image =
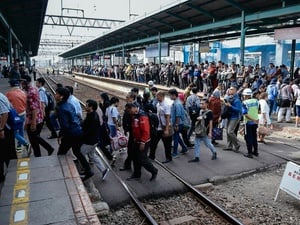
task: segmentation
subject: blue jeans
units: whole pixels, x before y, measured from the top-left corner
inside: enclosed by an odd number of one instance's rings
[[[108,124],[109,129],[110,133],[110,135],[109,133],[110,137],[114,137],[117,136],[117,129],[115,125],[112,125]]]
[[[270,109],[269,114],[270,117],[272,113],[275,112],[276,112],[277,104],[276,105],[276,100],[267,99],[269,100],[267,101]]]
[[[202,141],[204,142],[205,146],[209,148],[212,153],[215,153],[216,151],[209,138],[207,137],[209,136],[204,136],[206,137],[195,137],[195,147],[194,152],[195,158],[198,157],[199,159],[200,155],[200,145]]]
[[[19,129],[14,131],[14,135],[18,142],[17,145],[19,148],[21,145],[26,146],[28,143],[24,137],[24,127],[25,117],[26,115],[24,115],[26,114],[19,116],[22,121],[22,129]]]
[[[180,144],[182,148],[183,153],[184,152],[187,151],[187,147],[184,143],[181,137],[180,138],[180,134],[183,128],[183,124],[179,124],[181,125],[178,125],[178,129],[176,132],[174,129],[173,139],[173,143],[174,145],[173,150],[173,154],[177,154],[178,152],[178,144]]]

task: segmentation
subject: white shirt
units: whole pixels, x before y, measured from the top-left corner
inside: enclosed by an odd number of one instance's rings
[[[116,107],[114,106],[110,106],[106,109],[106,113],[105,115],[107,116],[108,120],[107,124],[110,125],[115,125],[114,121],[113,123],[113,118],[114,118],[118,119],[119,115],[119,113]]]
[[[164,100],[163,102],[158,102],[156,108],[157,106],[157,114],[159,119],[159,123],[158,130],[163,130],[163,127],[166,126],[166,120],[165,115],[169,115],[170,117],[171,111],[171,105],[167,104]]]
[[[267,122],[267,125],[270,125],[271,123],[271,121],[269,115],[270,109],[268,104],[266,100],[264,99],[260,99],[259,101],[261,114],[259,114],[259,124],[263,125]],[[265,121],[264,122],[264,118],[263,114],[265,114],[266,118],[267,121]]]

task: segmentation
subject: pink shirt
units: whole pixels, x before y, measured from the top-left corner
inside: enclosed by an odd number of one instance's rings
[[[26,124],[32,124],[32,111],[35,110],[37,111],[36,124],[42,123],[44,118],[43,117],[42,109],[40,100],[39,95],[38,89],[35,87],[30,86],[27,92],[27,98],[26,117]]]

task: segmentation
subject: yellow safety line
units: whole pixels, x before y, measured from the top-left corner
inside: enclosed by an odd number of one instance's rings
[[[29,158],[25,158],[23,159],[18,159],[17,161],[16,182],[14,187],[12,203],[10,214],[10,225],[26,225],[28,224],[30,192],[30,160]]]

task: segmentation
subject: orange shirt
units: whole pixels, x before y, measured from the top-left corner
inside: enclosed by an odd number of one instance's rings
[[[6,94],[6,95],[8,99],[12,105],[16,110],[18,114],[26,112],[26,97],[27,99],[25,92],[21,90],[21,89],[17,87],[12,87]]]

